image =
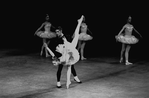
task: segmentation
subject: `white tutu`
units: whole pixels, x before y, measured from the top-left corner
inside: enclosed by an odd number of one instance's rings
[[[67,46],[67,48],[63,45],[65,44],[61,44],[57,47],[57,51],[61,53],[62,55],[59,59],[59,61],[55,61],[53,62],[55,66],[56,65],[57,65],[61,63],[65,65],[72,65],[78,62],[80,58],[80,56],[78,50],[74,48],[71,44]]]
[[[36,35],[42,38],[49,38],[50,39],[56,37],[56,34],[52,32],[48,33],[50,32],[44,32],[40,31],[39,33],[38,31]]]
[[[92,40],[93,38],[93,37],[85,33],[80,33],[79,38],[79,40],[88,41],[88,40]]]
[[[139,40],[134,36],[130,36],[126,35],[124,36],[122,35],[118,35],[120,36],[116,36],[116,38],[119,42],[127,44],[136,44]]]
[[[78,51],[76,49],[72,50],[71,51],[69,50],[68,49],[67,53],[59,58],[61,60],[59,61],[65,64],[63,65],[72,65],[78,62],[80,58]]]

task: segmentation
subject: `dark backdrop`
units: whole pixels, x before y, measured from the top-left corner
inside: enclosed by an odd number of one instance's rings
[[[0,49],[12,49],[10,48],[22,49],[29,52],[39,52],[42,44],[42,40],[36,36],[34,36],[34,32],[38,29],[45,20],[46,14],[49,14],[52,25],[56,27],[60,25],[63,29],[63,32],[68,35],[72,35],[76,27],[77,23],[77,19],[81,17],[82,13],[85,16],[88,27],[93,34],[94,39],[86,44],[85,51],[85,56],[91,56],[95,57],[100,56],[119,56],[121,48],[121,44],[115,41],[115,35],[117,35],[122,28],[122,27],[126,22],[129,15],[133,16],[132,17],[132,23],[134,26],[140,33],[143,37],[143,39],[140,39],[139,43],[132,45],[130,52],[131,57],[140,58],[148,58],[148,31],[148,12],[147,14],[148,8],[144,5],[140,4],[140,5],[125,3],[121,2],[117,3],[113,2],[87,2],[89,3],[83,2],[84,3],[78,2],[55,2],[38,2],[34,3],[26,2],[14,2],[4,3],[5,6],[1,8],[1,18],[0,44],[1,44]]]

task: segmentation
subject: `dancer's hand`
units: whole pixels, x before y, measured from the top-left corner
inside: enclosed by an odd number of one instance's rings
[[[115,36],[116,42],[118,42],[118,35]]]

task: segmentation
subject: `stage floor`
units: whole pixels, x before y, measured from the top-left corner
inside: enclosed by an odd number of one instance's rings
[[[109,57],[89,58],[83,61],[79,61],[75,66],[76,71],[78,76],[83,83],[78,85],[73,79],[72,75],[71,78],[72,83],[69,89],[66,89],[66,75],[67,67],[63,68],[61,80],[62,88],[56,88],[56,75],[57,67],[52,65],[50,58],[46,58],[42,57],[37,54],[17,54],[17,52],[8,50],[9,51],[0,51],[0,98],[149,98],[149,62],[144,60],[138,61],[131,65],[127,66],[123,64],[118,63],[119,59],[117,58]]]

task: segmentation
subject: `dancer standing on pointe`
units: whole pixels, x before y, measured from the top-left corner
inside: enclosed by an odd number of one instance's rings
[[[54,61],[53,62],[54,65],[58,66],[57,75],[57,87],[60,88],[61,88],[60,78],[61,76],[61,72],[64,65],[68,67],[67,74],[67,81],[66,86],[68,90],[70,83],[71,85],[71,79],[70,81],[71,76],[71,72],[73,74],[74,78],[74,80],[78,83],[82,83],[77,76],[74,66],[74,64],[78,62],[80,57],[79,54],[79,53],[76,48],[78,42],[79,36],[79,32],[80,26],[84,17],[83,16],[78,20],[78,24],[74,33],[74,37],[72,41],[73,42],[68,42],[66,38],[64,36],[62,32],[63,31],[58,31],[56,32],[62,39],[64,43],[62,44],[60,44],[56,47],[56,51],[62,54],[62,56],[57,59],[55,56],[55,54],[49,49],[47,45],[46,46],[46,47],[53,57]]]
[[[84,48],[86,44],[86,41],[92,40],[94,38],[88,34],[87,33],[88,28],[85,22],[85,18],[84,18],[82,23],[81,26],[81,31],[80,29],[81,32],[79,38],[77,50],[80,51],[81,60],[85,60],[86,58],[84,56]]]
[[[129,65],[133,63],[129,62],[128,58],[129,60],[129,51],[131,47],[131,44],[135,44],[139,41],[138,40],[134,35],[133,37],[132,32],[133,30],[141,36],[139,37],[142,37],[139,33],[134,27],[131,23],[131,18],[129,15],[128,19],[127,24],[125,24],[119,33],[116,37],[117,41],[121,42],[122,44],[122,46],[120,58],[120,63],[124,62],[123,61],[123,55],[125,51],[125,65]],[[123,30],[125,30],[124,34],[122,34]]]
[[[49,39],[55,38],[56,36],[57,35],[53,32],[51,32],[51,26],[52,26],[50,22],[49,21],[49,17],[47,14],[46,18],[46,22],[43,23],[40,28],[39,27],[35,33],[35,34],[41,38],[42,38],[43,42],[43,43],[40,54],[42,57],[44,48],[45,50],[46,56],[47,57],[51,56],[48,54],[46,47],[45,49],[45,45],[45,44],[49,45],[50,41]],[[44,26],[45,31],[41,31],[41,27],[42,29]]]

